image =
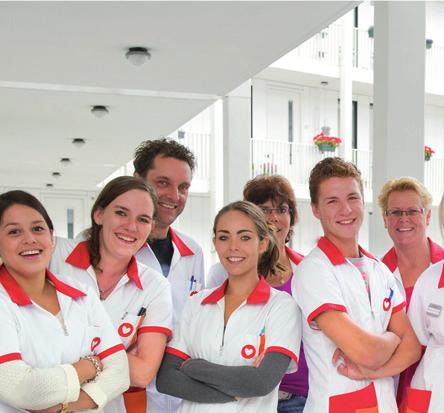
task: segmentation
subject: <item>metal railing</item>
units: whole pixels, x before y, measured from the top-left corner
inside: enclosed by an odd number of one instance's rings
[[[444,159],[432,157],[430,160],[425,162],[424,175],[424,182],[426,187],[432,195],[434,201],[438,203],[441,198],[444,190]]]

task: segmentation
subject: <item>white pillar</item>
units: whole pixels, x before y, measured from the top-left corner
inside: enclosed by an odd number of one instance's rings
[[[227,96],[223,98],[223,138],[224,142],[223,149],[223,170],[224,204],[237,200],[242,199],[242,193],[245,183],[250,179],[251,171],[250,140],[251,129],[250,90],[250,80],[232,92]]]
[[[375,2],[375,14],[374,37],[375,41],[374,78],[374,136],[373,159],[373,212],[370,222],[370,250],[379,256],[386,251],[391,242],[384,228],[380,210],[377,204],[377,198],[384,182],[391,178],[409,175],[423,181],[424,173],[424,157],[423,153],[424,137],[425,49],[425,3],[418,1],[389,1],[385,2]]]
[[[339,155],[348,161],[352,161],[352,72],[353,34],[353,10],[341,18],[342,31],[340,51],[340,126],[339,135],[343,141],[339,148]]]

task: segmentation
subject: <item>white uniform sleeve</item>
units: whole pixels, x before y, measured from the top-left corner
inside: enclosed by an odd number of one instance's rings
[[[209,289],[217,287],[221,285],[227,278],[227,273],[221,263],[215,263],[209,270],[207,278],[207,283],[206,288]]]
[[[408,315],[412,326],[420,342],[423,346],[427,346],[430,336],[427,324],[427,306],[425,297],[427,293],[428,288],[433,287],[427,284],[426,279],[423,274],[417,281],[413,291],[409,307]]]
[[[0,323],[2,330],[0,336],[0,400],[12,406],[25,409],[43,409],[64,402],[69,402],[77,400],[79,396],[80,386],[77,374],[73,366],[69,364],[56,366],[51,368],[34,368],[21,360],[21,353],[14,313],[5,298],[0,296]]]
[[[97,405],[98,410],[102,409],[108,402],[117,397],[127,390],[130,384],[128,361],[126,353],[122,351],[120,351],[107,357],[102,361],[104,369],[95,382],[86,383],[82,385],[82,389],[92,398]]]
[[[189,345],[188,336],[192,320],[193,308],[195,312],[197,310],[194,307],[198,300],[202,300],[202,295],[199,293],[188,299],[184,307],[180,321],[176,326],[173,332],[173,338],[167,347],[165,351],[170,354],[177,356],[185,360],[191,357],[190,353],[191,349]]]
[[[97,381],[82,385],[82,389],[93,399],[100,409],[108,402],[122,393],[129,387],[129,369],[127,356],[123,345],[106,311],[96,295],[89,289],[87,297],[88,297],[90,306],[90,319],[93,326],[97,327],[97,336],[93,337],[91,343],[91,351],[101,359],[104,368]]]
[[[76,245],[76,241],[67,239],[60,237],[55,237],[55,244],[52,256],[48,267],[51,272],[55,274],[59,274],[62,273],[62,269],[65,264],[65,260],[70,254]]]
[[[302,328],[301,319],[301,312],[294,299],[286,293],[282,292],[278,296],[273,298],[275,300],[265,323],[265,353],[270,352],[279,352],[291,358],[291,362],[286,373],[291,373],[296,371],[298,362],[301,339],[301,332]]]
[[[312,328],[319,329],[315,320],[318,315],[326,311],[333,310],[346,312],[346,306],[341,291],[330,264],[315,257],[307,256],[297,268],[292,280],[292,293],[301,309],[304,322],[307,321]]]
[[[172,316],[173,310],[171,288],[170,284],[160,273],[156,279],[156,287],[155,291],[147,291],[147,299],[144,303],[147,309],[146,315],[137,334],[141,334],[149,332],[158,332],[166,334],[170,338],[172,334]],[[148,269],[146,270],[151,272],[154,270]]]

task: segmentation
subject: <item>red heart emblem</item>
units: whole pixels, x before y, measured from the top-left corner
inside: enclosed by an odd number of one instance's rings
[[[391,300],[387,298],[384,298],[383,303],[383,307],[384,311],[389,311],[389,310],[391,307]]]
[[[134,329],[133,325],[129,323],[124,323],[120,325],[118,329],[118,332],[121,337],[127,337],[131,335]]]
[[[93,339],[91,343],[91,351],[93,352],[97,347],[99,345],[101,341],[100,337],[97,337],[93,338]]]
[[[247,344],[242,348],[241,353],[242,357],[246,359],[250,359],[254,357],[256,353],[256,350],[254,346],[250,344]]]

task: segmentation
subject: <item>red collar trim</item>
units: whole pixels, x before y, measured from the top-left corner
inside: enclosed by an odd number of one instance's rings
[[[297,265],[301,262],[304,257],[304,256],[298,253],[290,248],[286,246],[285,245],[285,250],[290,260],[296,265]]]
[[[433,264],[438,262],[442,260],[444,260],[444,248],[434,242],[429,238],[428,238],[431,261]]]
[[[397,266],[397,258],[395,250],[393,246],[384,256],[382,259],[382,261],[389,269],[392,273],[396,270]]]
[[[71,253],[66,259],[65,261],[70,264],[74,266],[82,269],[87,270],[91,264],[90,263],[90,257],[88,249],[88,241],[83,241],[78,243]],[[140,279],[139,275],[137,261],[133,255],[128,265],[127,272],[128,278],[133,281],[138,288],[142,290],[143,288]]]
[[[266,281],[264,277],[260,277],[259,281],[247,299],[247,304],[265,304],[268,300],[270,296],[271,292],[271,287]],[[228,284],[229,280],[227,279],[222,285],[217,288],[200,302],[202,305],[209,304],[214,304],[224,297],[226,288]]]
[[[170,226],[169,231],[169,232],[171,239],[171,241],[174,243],[182,257],[191,256],[195,255],[194,254],[194,253],[184,242]]]
[[[444,259],[444,248],[439,245],[435,243],[429,238],[428,239],[430,255],[431,259],[431,263],[436,263]],[[393,246],[385,255],[382,260],[387,266],[391,272],[394,272],[398,266],[397,261],[397,257],[396,252]]]
[[[3,264],[0,268],[0,282],[3,286],[13,302],[20,306],[24,306],[32,304],[31,299],[26,294],[14,278],[10,274],[6,267]],[[76,299],[87,295],[79,290],[61,281],[53,274],[48,270],[46,270],[46,277],[51,281],[58,292],[59,292],[74,299]]]
[[[88,241],[79,242],[70,254],[64,261],[76,267],[86,270],[90,265],[90,257],[88,249]]]
[[[443,288],[444,286],[444,263],[442,266],[442,270],[440,279],[438,284],[438,288]]]
[[[329,240],[325,237],[321,237],[317,244],[318,248],[322,250],[327,256],[330,261],[333,265],[339,265],[347,263],[346,259],[340,250]],[[370,258],[375,260],[376,258],[371,254],[365,250],[359,245],[359,251],[364,255]]]

